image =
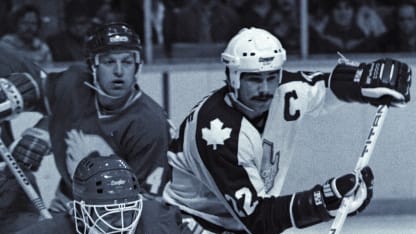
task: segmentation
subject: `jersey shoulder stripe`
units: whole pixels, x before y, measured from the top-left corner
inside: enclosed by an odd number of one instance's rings
[[[307,83],[312,86],[316,84],[317,82],[321,81],[325,81],[325,84],[329,83],[328,82],[329,77],[329,73],[318,72],[302,71],[295,72],[291,72],[284,70],[282,76],[281,84],[279,85],[286,84],[292,82],[303,82]]]

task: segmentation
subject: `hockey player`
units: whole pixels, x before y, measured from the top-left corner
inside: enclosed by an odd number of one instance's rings
[[[37,222],[40,216],[38,211],[27,196],[18,183],[15,177],[0,157],[0,233],[11,233],[27,225],[32,222]],[[13,51],[3,48],[0,51],[0,77],[5,77],[14,72],[19,71],[25,71],[33,76],[39,74],[39,68],[32,61],[21,59],[15,56]],[[1,129],[0,136],[5,146],[9,146],[15,140],[10,123],[7,119],[11,119],[11,117],[4,113],[10,113],[9,105],[3,105],[0,109],[1,114],[0,121]],[[27,130],[22,133],[15,142],[20,142],[19,147],[14,147],[17,151],[12,152],[16,155],[23,152],[20,149],[36,145],[39,146],[37,149],[42,156],[47,155],[50,148],[45,148],[38,144],[39,137],[34,140],[27,141],[28,138],[33,139],[31,134],[35,132],[36,127]],[[39,192],[35,177],[31,171],[24,167],[22,167],[26,177],[38,193]],[[47,142],[42,143],[47,146]],[[26,140],[19,140],[24,138]]]
[[[374,62],[357,64],[341,62],[336,65],[331,74],[320,72],[290,72],[282,69],[287,55],[278,39],[267,31],[256,28],[245,28],[231,39],[222,55],[222,61],[225,65],[226,85],[208,96],[196,105],[180,126],[178,138],[173,141],[168,152],[169,161],[172,166],[172,179],[167,185],[164,192],[164,198],[168,203],[179,206],[183,213],[189,215],[188,222],[196,229],[203,229],[216,233],[227,231],[249,233],[279,233],[290,227],[301,228],[329,220],[337,209],[343,197],[354,196],[354,203],[349,210],[350,214],[355,214],[363,210],[370,201],[372,194],[373,173],[368,166],[360,172],[347,174],[333,178],[308,190],[286,195],[280,193],[289,163],[294,144],[294,132],[302,117],[308,114],[317,115],[329,106],[344,102],[370,103],[374,105],[385,104],[392,106],[405,105],[410,99],[409,90],[411,75],[409,67],[404,63],[389,59],[381,59]]]
[[[149,198],[160,197],[170,172],[166,156],[167,148],[170,141],[169,126],[165,113],[159,105],[139,88],[138,79],[142,65],[141,54],[141,44],[137,35],[125,23],[111,23],[102,26],[92,32],[87,43],[88,56],[87,64],[76,64],[63,71],[47,74],[40,72],[36,74],[13,74],[3,80],[7,86],[3,91],[6,95],[5,102],[11,99],[13,104],[5,115],[9,115],[25,110],[32,110],[41,112],[48,116],[48,127],[52,149],[57,168],[62,178],[54,200],[52,201],[50,209],[55,212],[68,211],[68,205],[72,198],[71,191],[71,179],[76,166],[80,160],[93,151],[97,151],[103,154],[117,153],[134,169],[144,196]],[[40,124],[37,129],[44,141],[36,141],[40,144],[21,144],[21,140],[16,143],[15,153],[16,160],[31,168],[39,163],[40,157],[38,148],[48,146],[43,130],[47,129],[44,124]],[[36,134],[32,134],[32,138],[26,140],[30,142],[36,140]],[[11,86],[11,90],[5,89]]]
[[[126,162],[116,155],[100,155],[96,152],[94,152],[80,161],[75,171],[73,180],[72,189],[74,200],[72,204],[72,215],[67,213],[57,215],[51,220],[46,220],[36,223],[17,232],[21,234],[28,233],[47,234],[54,233],[67,234],[78,233],[82,234],[101,233],[117,233],[130,234],[137,233],[172,234],[179,233],[180,223],[180,212],[175,206],[167,206],[157,201],[144,199],[140,193],[140,186],[133,171]]]

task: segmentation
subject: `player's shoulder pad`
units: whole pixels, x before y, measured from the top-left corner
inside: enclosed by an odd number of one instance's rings
[[[305,82],[311,85],[314,85],[317,81],[327,80],[329,76],[329,73],[319,72],[305,71],[291,72],[284,70],[282,76],[281,84],[286,84],[286,83],[298,81],[299,82]]]
[[[53,78],[68,79],[72,80],[71,82],[77,81],[81,81],[81,82],[92,79],[92,74],[90,68],[85,64],[77,63],[70,66],[65,70],[56,72],[50,72],[48,78]]]

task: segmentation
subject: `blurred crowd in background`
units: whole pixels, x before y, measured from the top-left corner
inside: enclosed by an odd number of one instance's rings
[[[0,7],[0,16],[2,24],[0,31],[0,46],[12,47],[15,51],[26,55],[38,63],[83,60],[83,46],[88,30],[98,24],[113,21],[123,21],[132,25],[143,39],[144,35],[144,21],[143,0],[56,0],[52,1],[42,0],[2,0]],[[153,45],[159,48],[164,57],[172,57],[172,47],[179,43],[192,44],[225,44],[240,28],[253,26],[267,29],[279,38],[289,54],[300,54],[300,0],[152,0],[150,17]],[[416,52],[416,0],[308,0],[308,29],[309,53],[314,54],[342,52],[364,53],[381,52]]]

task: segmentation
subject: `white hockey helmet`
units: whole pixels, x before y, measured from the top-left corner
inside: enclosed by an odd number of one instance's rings
[[[229,68],[229,82],[232,88],[239,89],[240,85],[240,76],[242,72],[258,72],[278,70],[281,69],[286,59],[286,52],[277,38],[267,31],[259,28],[252,27],[250,28],[243,28],[231,39],[221,57],[222,62]]]

